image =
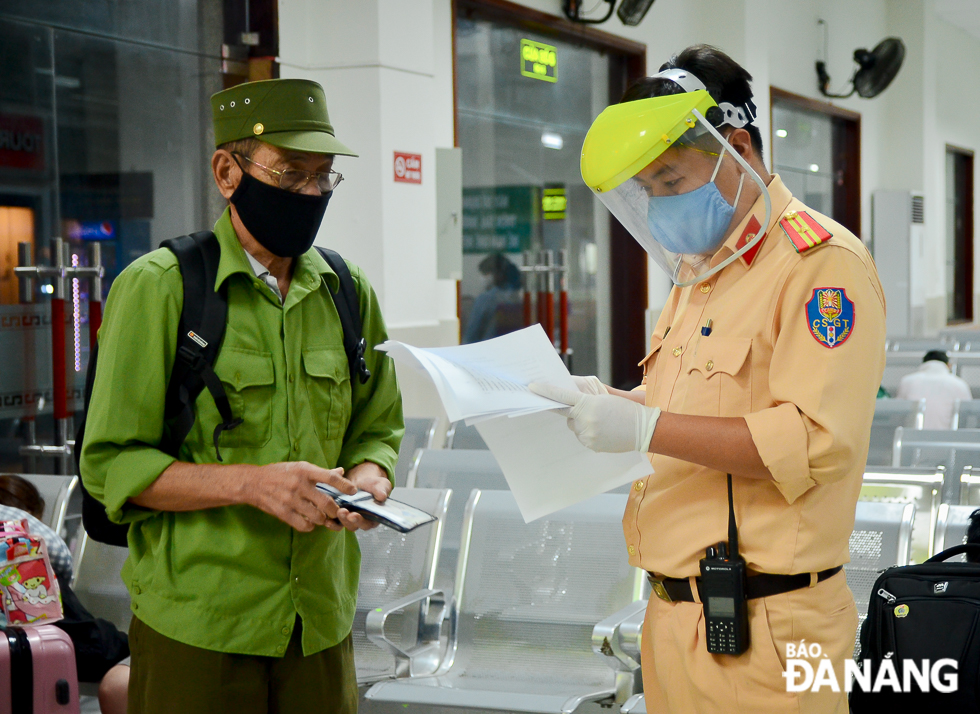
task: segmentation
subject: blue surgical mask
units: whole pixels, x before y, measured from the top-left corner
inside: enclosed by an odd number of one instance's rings
[[[712,181],[693,191],[684,194],[664,196],[650,196],[648,206],[648,227],[654,239],[668,251],[681,254],[703,254],[718,246],[724,238],[734,214],[734,207],[727,202],[719,191],[716,184]]]

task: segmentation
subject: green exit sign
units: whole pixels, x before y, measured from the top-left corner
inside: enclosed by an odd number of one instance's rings
[[[545,188],[542,197],[542,212],[544,220],[563,220],[566,216],[567,200],[564,187],[555,187],[553,188]]]
[[[527,39],[522,39],[520,47],[521,55],[521,75],[553,83],[557,81],[557,55],[555,47]]]

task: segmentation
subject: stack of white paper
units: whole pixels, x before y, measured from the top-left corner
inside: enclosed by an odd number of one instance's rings
[[[433,381],[451,422],[463,420],[470,424],[498,416],[518,416],[566,406],[535,394],[528,389],[529,384],[536,381],[551,383],[572,390],[576,388],[567,370],[540,326],[536,326],[479,343],[445,348],[418,348],[398,342],[389,341],[377,347],[399,362],[407,363],[426,372]]]
[[[593,452],[580,443],[567,426],[564,415],[551,411],[567,406],[529,392],[528,385],[533,382],[545,382],[575,391],[574,382],[539,324],[520,331],[475,344],[443,348],[418,348],[391,340],[377,347],[399,363],[424,372],[433,382],[451,421],[463,420],[475,425],[498,461],[526,521],[530,521],[652,473],[647,456],[636,452],[610,454]]]

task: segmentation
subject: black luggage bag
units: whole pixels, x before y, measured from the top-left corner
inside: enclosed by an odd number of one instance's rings
[[[855,680],[850,696],[851,711],[855,714],[890,711],[885,707],[898,707],[897,711],[912,711],[907,707],[942,707],[930,710],[961,714],[980,713],[980,563],[943,562],[961,553],[971,552],[980,555],[980,544],[963,544],[947,549],[921,564],[887,569],[877,579],[873,588],[867,616],[860,633],[861,659],[869,670],[872,687],[880,679],[881,685],[879,692],[865,691]],[[888,668],[894,668],[895,678],[889,677]]]

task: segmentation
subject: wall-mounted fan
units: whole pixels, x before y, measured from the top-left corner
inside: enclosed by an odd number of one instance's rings
[[[885,90],[898,74],[905,56],[905,46],[902,40],[896,37],[889,37],[880,42],[873,50],[858,49],[853,53],[854,60],[859,66],[850,80],[852,86],[850,92],[838,94],[829,92],[830,79],[824,61],[816,61],[819,91],[825,96],[833,98],[847,98],[855,93],[864,98],[873,98]]]

